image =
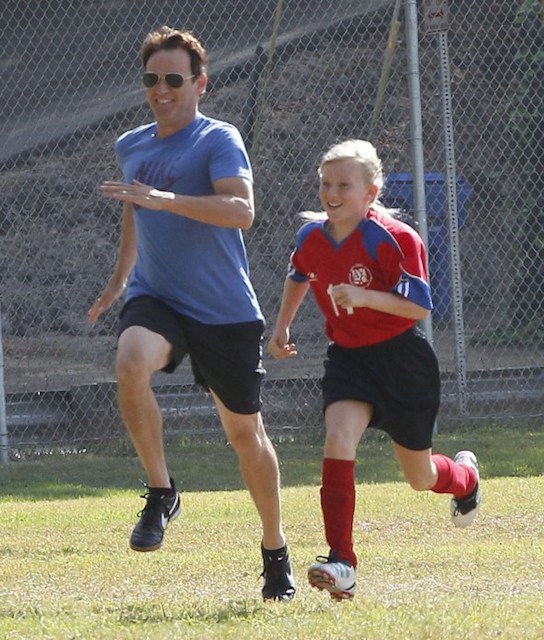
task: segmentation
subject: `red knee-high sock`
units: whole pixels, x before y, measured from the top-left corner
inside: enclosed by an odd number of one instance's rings
[[[357,558],[353,550],[353,540],[352,536],[355,505],[355,461],[326,458],[323,460],[322,475],[321,501],[326,539],[331,550],[337,551],[339,559],[349,561],[355,569],[357,565]]]
[[[437,467],[439,476],[435,485],[431,490],[437,493],[448,493],[452,494],[457,498],[462,498],[470,494],[475,489],[477,481],[477,476],[475,470],[470,467],[457,463],[443,454],[433,454],[431,458]]]

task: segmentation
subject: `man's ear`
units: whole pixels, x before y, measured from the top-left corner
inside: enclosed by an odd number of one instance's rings
[[[207,73],[203,72],[198,76],[197,81],[197,85],[199,90],[199,94],[200,96],[205,95],[208,82],[208,78]]]

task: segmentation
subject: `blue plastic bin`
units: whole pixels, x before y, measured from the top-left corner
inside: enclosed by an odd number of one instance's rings
[[[424,173],[429,252],[429,266],[434,305],[433,318],[437,320],[446,320],[451,312],[451,286],[448,215],[446,184],[445,176],[440,173]],[[413,219],[414,213],[413,178],[411,173],[400,172],[388,174],[385,180],[385,187],[381,200],[385,206],[405,210]],[[466,223],[467,215],[465,204],[474,191],[471,186],[463,177],[458,177],[456,182],[458,217],[459,228],[462,229]]]

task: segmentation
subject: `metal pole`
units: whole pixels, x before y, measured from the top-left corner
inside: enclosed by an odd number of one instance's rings
[[[398,34],[401,26],[401,22],[399,16],[401,4],[401,0],[396,0],[391,21],[388,43],[384,60],[375,103],[373,111],[369,134],[370,139],[372,140],[381,110],[387,85],[390,75],[394,56],[398,43]]]
[[[418,226],[418,230],[427,248],[428,248],[428,229],[427,225],[424,168],[423,143],[423,136],[418,46],[418,31],[417,8],[416,0],[405,0],[405,12],[407,55],[407,74],[409,91],[411,134],[411,149],[413,170],[414,212]],[[421,322],[422,328],[428,341],[433,345],[433,332],[431,316]]]
[[[9,454],[8,437],[6,413],[5,391],[4,380],[4,362],[3,349],[2,334],[1,311],[0,314],[0,464],[8,464],[9,460]]]
[[[274,16],[272,36],[269,43],[268,58],[264,73],[264,80],[261,88],[258,92],[256,103],[256,110],[251,149],[253,155],[257,153],[259,144],[262,124],[261,120],[264,102],[266,98],[266,92],[272,71],[274,54],[276,50],[280,24],[284,6],[284,0],[278,0]]]
[[[449,71],[449,64],[447,32],[443,31],[437,34],[439,47],[441,78],[445,152],[446,158],[446,187],[448,210],[448,219],[450,239],[450,251],[452,306],[455,340],[456,368],[456,376],[460,415],[467,415],[467,376],[462,287],[460,260],[458,215],[457,202],[456,166],[454,149],[453,120]]]

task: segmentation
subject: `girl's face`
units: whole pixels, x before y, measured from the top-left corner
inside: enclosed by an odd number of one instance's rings
[[[370,206],[377,196],[378,189],[376,185],[370,184],[365,180],[362,167],[357,161],[350,159],[341,159],[328,162],[321,166],[321,171],[319,195],[321,203],[332,223],[337,224],[358,222],[365,217]]]

